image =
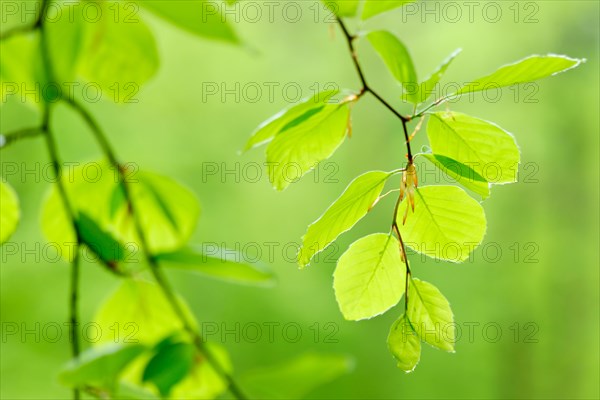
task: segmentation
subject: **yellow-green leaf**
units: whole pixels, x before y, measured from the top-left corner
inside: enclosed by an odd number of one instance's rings
[[[406,266],[402,260],[398,240],[390,234],[377,233],[362,238],[353,243],[345,253],[339,258],[334,275],[334,286],[336,298],[341,311],[347,320],[359,320],[371,318],[383,313],[399,302],[405,290]]]
[[[391,328],[387,339],[388,347],[390,351],[396,359],[398,368],[408,373],[413,371],[419,362],[421,353],[421,340],[413,328],[405,313],[400,318],[394,322]]]
[[[409,3],[414,2],[414,0],[365,0],[363,11],[361,17],[364,20],[393,9],[401,7]]]
[[[409,208],[408,216],[404,225],[402,225],[402,216],[410,205],[406,197],[402,202],[396,217],[405,245],[418,252],[434,258],[455,262],[460,262],[466,260],[471,252],[482,242],[486,229],[486,221],[483,207],[462,189],[455,186],[426,186],[415,190],[414,213]]]
[[[6,242],[14,232],[16,230],[20,217],[19,201],[16,193],[12,187],[6,182],[0,181],[0,244]]]

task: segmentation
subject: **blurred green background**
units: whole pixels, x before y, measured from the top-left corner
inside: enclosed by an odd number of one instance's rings
[[[195,191],[204,209],[194,241],[236,247],[252,259],[257,254],[276,271],[279,283],[273,290],[231,285],[183,273],[170,273],[200,321],[223,323],[231,330],[237,324],[279,322],[272,344],[266,336],[257,343],[225,337],[237,371],[278,362],[311,349],[353,355],[355,371],[313,393],[312,398],[599,398],[599,65],[599,4],[595,1],[496,2],[504,14],[496,24],[485,21],[478,7],[470,23],[467,8],[458,1],[464,15],[457,23],[447,16],[405,16],[399,11],[369,20],[362,28],[386,28],[398,34],[410,50],[421,78],[426,76],[455,48],[463,49],[442,82],[465,82],[530,54],[554,53],[589,59],[585,65],[520,92],[505,88],[497,102],[478,94],[451,104],[449,108],[493,121],[515,135],[522,151],[523,166],[519,184],[494,188],[492,197],[484,203],[489,226],[485,240],[487,254],[479,247],[471,261],[458,265],[411,257],[414,274],[435,284],[449,298],[462,334],[455,354],[447,354],[425,346],[419,366],[409,375],[398,370],[385,342],[389,327],[401,312],[402,304],[376,319],[357,323],[344,321],[335,301],[331,278],[336,259],[353,241],[371,232],[387,231],[394,199],[387,199],[328,251],[328,257],[301,272],[296,268],[290,243],[298,243],[308,224],[315,220],[357,174],[373,169],[392,170],[405,161],[400,122],[369,96],[353,107],[353,135],[329,161],[281,194],[273,191],[268,183],[262,148],[240,156],[238,152],[255,126],[298,98],[294,88],[301,88],[303,97],[331,82],[343,88],[360,88],[342,34],[334,24],[314,21],[313,1],[301,1],[302,19],[288,23],[276,9],[272,23],[265,15],[256,24],[242,19],[234,25],[245,45],[236,46],[197,38],[147,13],[143,15],[156,37],[161,61],[159,73],[138,94],[139,103],[122,105],[106,101],[86,105],[101,123],[123,159],[179,180]],[[1,272],[1,317],[3,328],[13,322],[34,330],[35,324],[67,321],[68,265],[18,256],[3,256]],[[62,339],[54,344],[36,336],[2,335],[0,397],[4,399],[56,399],[70,396],[56,381],[56,372],[70,356],[65,329]],[[39,227],[39,212],[49,183],[11,175],[7,180],[19,192],[23,219],[12,241],[34,247],[45,242]],[[63,162],[90,161],[101,156],[83,122],[63,105],[56,109],[55,123]],[[117,279],[90,262],[83,267],[82,319],[89,322],[101,301],[117,283]],[[367,43],[359,42],[359,53],[371,85],[400,109],[399,89]],[[1,153],[3,165],[17,162],[29,167],[49,161],[42,139],[32,139],[15,144]],[[2,112],[2,132],[27,124],[20,113],[5,106]],[[296,344],[285,340],[281,327],[289,322],[302,327],[302,337]],[[531,10],[536,10],[536,23],[522,23]],[[234,90],[237,84],[242,90],[222,98],[223,88]],[[423,131],[416,138],[415,149],[426,143]],[[256,165],[262,166],[262,178],[255,183]],[[207,85],[219,87],[218,94],[210,95]],[[256,102],[252,87],[263,88]],[[522,11],[516,24],[514,6]],[[332,332],[335,343],[324,340]]]

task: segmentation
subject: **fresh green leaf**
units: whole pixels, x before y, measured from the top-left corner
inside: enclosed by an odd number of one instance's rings
[[[140,221],[150,253],[156,254],[174,251],[185,245],[195,229],[200,213],[200,208],[196,197],[190,190],[171,179],[150,172],[140,171],[135,176],[135,181],[128,184],[135,204],[135,208],[140,217]],[[135,223],[131,214],[126,207],[122,207],[113,221],[119,228],[124,243],[138,242]]]
[[[194,247],[188,247],[169,253],[160,254],[156,257],[163,267],[193,271],[201,274],[230,282],[263,286],[272,286],[275,282],[275,278],[273,274],[261,265],[246,262],[240,253],[225,249],[213,248],[209,248],[204,251],[200,248]]]
[[[319,219],[309,226],[307,231],[303,238],[303,243],[298,255],[298,262],[301,268],[307,266],[313,256],[323,250],[341,234],[352,228],[359,220],[363,218],[374,204],[383,190],[386,180],[392,175],[388,172],[372,171],[364,174],[353,180],[343,193],[325,212]]]
[[[71,387],[93,386],[92,387],[114,390],[117,381],[127,366],[129,365],[146,350],[146,346],[137,344],[129,345],[117,344],[113,343],[97,347],[93,347],[85,351],[77,358],[69,362],[61,372],[59,377],[62,384]]]
[[[435,347],[450,352],[454,352],[455,334],[455,325],[452,311],[447,300],[435,286],[427,282],[419,280],[415,278],[410,281],[409,290],[407,316],[413,328],[422,340]]]
[[[100,230],[111,235],[117,240],[121,238],[116,227],[111,224],[109,218],[109,199],[116,185],[115,172],[106,162],[87,162],[64,172],[61,178],[69,198],[77,215],[84,213],[89,218],[93,220]],[[41,225],[46,238],[60,249],[62,258],[69,261],[73,259],[76,240],[76,236],[64,207],[63,201],[55,184],[50,187],[41,211]]]
[[[318,112],[300,123],[278,133],[266,149],[269,177],[274,189],[282,190],[303,176],[311,170],[320,162],[330,157],[342,143],[347,133],[350,122],[350,113],[348,104],[327,104]]]
[[[482,242],[486,229],[486,220],[482,206],[459,187],[453,186],[427,186],[417,189],[414,198],[414,213],[409,209],[405,225],[401,225],[402,216],[410,205],[406,197],[402,202],[396,217],[405,245],[418,252],[437,259],[459,262],[466,260],[471,252]]]
[[[394,77],[404,88],[406,98],[413,103],[419,103],[416,89],[418,84],[417,75],[412,60],[408,51],[402,42],[395,36],[391,33],[386,31],[375,31],[367,34],[367,38],[376,51],[383,60],[387,67]]]
[[[437,84],[444,74],[454,59],[461,51],[461,49],[457,49],[447,58],[443,62],[430,76],[420,83],[417,89],[418,91],[418,103],[422,103],[426,101],[433,93]],[[409,99],[405,97],[405,100]]]
[[[468,189],[482,196],[483,199],[489,197],[490,191],[490,184],[480,175],[476,171],[464,164],[445,156],[428,153],[426,154],[421,154],[434,165],[453,179]]]
[[[390,330],[387,340],[389,350],[397,360],[397,367],[406,372],[412,372],[420,360],[421,350],[421,341],[405,314],[403,314],[400,318],[394,322]]]
[[[434,154],[448,157],[468,166],[489,182],[493,184],[511,183],[517,181],[518,167],[520,160],[520,152],[513,136],[493,123],[456,112],[438,112],[431,115],[427,127],[427,132],[432,150]]]
[[[20,217],[19,201],[16,193],[12,187],[6,182],[0,181],[0,244],[6,242],[14,232],[16,230]]]
[[[364,20],[393,9],[401,7],[409,3],[414,2],[414,0],[365,0],[363,11],[361,17]]]
[[[141,5],[167,21],[193,34],[206,38],[226,41],[236,43],[240,41],[231,26],[226,20],[225,16],[221,12],[221,7],[222,3],[203,0],[198,1],[180,0],[162,0],[156,1],[140,1]]]
[[[362,238],[353,243],[345,253],[339,258],[334,275],[334,286],[336,298],[341,311],[347,320],[360,320],[370,318],[383,313],[399,302],[405,290],[406,266],[401,257],[400,245],[397,239],[390,234],[377,233]]]
[[[352,360],[345,356],[332,354],[322,354],[314,352],[309,352],[287,362],[258,369],[248,372],[241,377],[241,386],[250,393],[251,398],[264,399],[300,399],[305,397],[317,388],[333,381],[339,377],[350,372],[353,367]]]
[[[103,262],[109,263],[124,260],[125,250],[122,245],[118,242],[108,233],[102,230],[94,220],[82,211],[77,218],[76,224],[80,233],[82,242],[86,244]]]
[[[548,54],[550,55],[533,55],[512,64],[505,65],[489,75],[474,80],[461,88],[457,92],[447,97],[453,97],[467,93],[509,86],[522,83],[534,81],[563,72],[576,67],[583,62],[585,62],[585,59],[576,59],[561,55]]]
[[[142,378],[142,382],[152,382],[157,388],[160,394],[164,397],[168,397],[173,387],[188,375],[194,365],[196,354],[196,350],[192,344],[183,342],[177,342],[179,343],[159,344],[157,351],[145,367]]]
[[[263,123],[255,130],[245,146],[244,151],[257,147],[272,140],[278,133],[297,125],[311,117],[324,108],[328,101],[340,91],[337,90],[330,90],[317,93],[311,97],[306,98],[298,103],[283,110]]]
[[[2,99],[2,106],[7,102],[24,103],[36,109],[40,109],[43,104],[44,97],[42,94],[42,89],[46,83],[46,77],[41,56],[40,39],[40,35],[38,31],[35,32],[18,35],[2,40],[0,44],[2,55],[0,58],[0,95]]]
[[[98,22],[87,23],[85,41],[78,67],[79,73],[87,80],[99,85],[107,93],[111,93],[116,101],[126,101],[131,95],[130,87],[136,89],[154,76],[158,69],[159,63],[159,57],[154,37],[145,23],[135,15],[136,21],[130,21],[124,17],[131,14],[130,6],[122,2],[110,2],[105,1],[97,3],[103,7],[102,18]],[[117,7],[122,18],[114,18],[115,10],[108,7]]]
[[[360,0],[323,0],[327,8],[332,12],[339,17],[352,17],[356,15]]]

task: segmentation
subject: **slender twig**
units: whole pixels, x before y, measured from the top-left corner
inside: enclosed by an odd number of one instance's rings
[[[3,149],[16,142],[22,139],[31,138],[42,136],[45,132],[39,126],[34,128],[27,128],[5,134],[0,134],[0,149]]]
[[[247,399],[231,375],[227,373],[215,357],[206,346],[201,336],[194,327],[187,314],[182,307],[174,291],[155,258],[151,255],[145,233],[140,220],[140,215],[134,200],[129,183],[125,174],[125,170],[119,162],[110,143],[98,124],[89,112],[75,100],[63,99],[76,110],[88,124],[99,144],[112,166],[118,171],[120,184],[122,188],[131,213],[135,229],[139,239],[141,250],[155,280],[165,295],[173,310],[182,323],[184,329],[191,336],[195,346],[222,379],[227,382],[229,391],[238,399]]]
[[[70,201],[64,184],[62,179],[61,168],[56,142],[52,130],[50,122],[51,110],[51,104],[46,104],[44,109],[42,129],[45,133],[48,149],[56,178],[58,191],[63,203],[66,213],[76,237],[76,244],[71,265],[71,277],[69,303],[70,323],[70,339],[73,359],[80,355],[80,346],[77,326],[78,326],[78,301],[80,266],[79,259],[79,251],[82,240],[77,222],[75,209]],[[49,47],[45,31],[44,22],[50,0],[42,0],[40,13],[34,27],[41,29],[41,49],[42,59],[46,73],[49,82],[54,82],[54,77],[52,63],[50,58]],[[79,400],[81,396],[81,391],[77,388],[73,388],[73,396],[75,400]]]
[[[337,22],[342,30],[344,34],[353,62],[359,76],[362,86],[357,97],[361,97],[365,93],[370,93],[385,107],[389,110],[398,118],[402,121],[409,164],[412,162],[412,153],[406,124],[412,119],[410,116],[405,116],[396,110],[380,95],[372,88],[368,84],[363,70],[361,66],[355,49],[354,42],[356,40],[357,36],[350,33],[342,19],[338,17],[336,17]]]

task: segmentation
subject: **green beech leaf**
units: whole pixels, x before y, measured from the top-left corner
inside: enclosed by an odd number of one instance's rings
[[[6,242],[15,231],[20,219],[20,214],[19,201],[16,193],[12,187],[6,182],[0,181],[0,244]]]
[[[152,1],[138,1],[142,6],[175,25],[193,34],[206,38],[220,40],[236,43],[240,41],[231,26],[226,20],[225,16],[221,12],[223,7],[221,2],[215,2],[204,0],[195,1],[183,0],[154,0]]]
[[[351,17],[355,16],[360,2],[360,0],[323,0],[326,7],[339,17]]]
[[[88,386],[105,389],[114,390],[117,381],[127,366],[129,365],[146,350],[146,346],[136,344],[130,345],[117,344],[113,343],[97,347],[93,347],[85,351],[77,358],[69,362],[60,374],[59,378],[62,384],[71,387],[79,387]]]
[[[398,368],[408,373],[413,371],[420,360],[421,350],[421,341],[411,324],[406,315],[402,314],[400,318],[394,322],[391,328],[387,339],[388,347],[390,351],[396,359]]]
[[[321,110],[300,123],[278,133],[268,147],[266,152],[269,176],[270,181],[275,189],[282,190],[303,176],[315,167],[320,162],[330,157],[342,143],[348,130],[350,122],[350,113],[348,104],[327,104]]]
[[[86,244],[103,262],[110,263],[123,260],[125,255],[125,250],[121,244],[117,241],[108,233],[102,230],[94,220],[82,211],[77,218],[76,224],[80,233],[82,242]]]
[[[360,320],[374,317],[385,312],[399,302],[405,291],[406,267],[401,258],[399,241],[390,234],[377,233],[362,238],[353,243],[345,253],[339,258],[334,275],[334,286],[336,298],[341,311],[347,320]]]
[[[1,41],[0,46],[2,54],[0,58],[0,95],[2,99],[1,103],[3,106],[6,102],[25,103],[35,109],[39,109],[43,103],[44,97],[42,94],[42,88],[45,87],[46,77],[41,56],[40,39],[39,31],[17,35]]]
[[[304,398],[317,388],[333,381],[339,377],[350,372],[353,367],[352,360],[343,355],[329,354],[324,354],[313,352],[308,352],[284,363],[261,368],[247,372],[241,378],[241,386],[250,394],[251,398],[264,399],[299,399]]]
[[[387,67],[394,77],[404,87],[406,99],[414,103],[418,103],[419,99],[415,89],[418,84],[417,75],[412,60],[408,51],[402,42],[395,36],[391,33],[386,31],[375,31],[367,34],[367,38],[373,47],[383,60]]]
[[[274,274],[259,264],[248,263],[243,258],[242,254],[230,250],[207,246],[205,251],[197,247],[188,247],[169,253],[160,254],[155,258],[165,267],[193,271],[211,277],[230,282],[262,286],[272,286],[275,282]]]
[[[490,184],[480,175],[474,170],[468,166],[455,160],[445,156],[428,153],[426,154],[421,154],[434,165],[453,179],[468,189],[482,196],[483,199],[489,197],[490,191]]]
[[[195,229],[200,213],[200,207],[194,194],[188,189],[169,178],[145,171],[140,171],[135,176],[135,182],[129,182],[131,194],[134,199],[136,212],[138,212],[141,219],[141,226],[144,231],[147,244],[151,253],[156,254],[177,250],[186,244]],[[113,221],[122,235],[122,241],[128,243],[138,241],[133,218],[127,207],[122,207]]]
[[[364,20],[393,9],[401,7],[409,3],[414,2],[414,0],[365,0],[363,11],[361,17]]]
[[[151,32],[147,26],[136,14],[131,22],[125,17],[131,14],[131,5],[121,2],[98,2],[102,7],[102,18],[97,22],[91,22],[86,24],[83,49],[79,59],[78,71],[85,79],[98,85],[116,101],[125,101],[131,96],[131,92],[153,77],[158,70],[159,58],[155,41]],[[115,7],[118,8],[120,18],[115,18]]]
[[[162,397],[168,397],[173,387],[188,375],[193,368],[196,356],[196,350],[192,344],[183,342],[171,343],[166,344],[162,342],[156,348],[156,353],[149,361],[144,370],[142,378],[142,382],[152,382],[157,388]]]
[[[563,72],[576,67],[583,62],[585,62],[585,59],[576,59],[561,55],[548,54],[550,55],[533,55],[512,64],[506,65],[489,75],[474,80],[461,88],[457,92],[447,97],[451,97],[467,93],[509,86],[522,83],[534,81]]]
[[[433,153],[448,157],[466,165],[475,171],[486,180],[493,184],[511,183],[517,181],[520,152],[513,136],[493,123],[456,112],[438,112],[431,115],[427,127],[427,133]]]
[[[108,163],[101,161],[82,163],[76,167],[64,170],[61,179],[76,214],[85,214],[89,219],[93,220],[99,229],[117,240],[121,238],[115,226],[111,225],[108,217],[110,204],[109,199],[117,182],[115,172]],[[71,261],[74,254],[74,246],[76,242],[76,237],[71,224],[67,216],[62,199],[55,184],[51,184],[41,211],[41,220],[42,230],[48,240],[59,248],[64,259]],[[113,259],[114,255],[108,258]]]
[[[343,193],[325,212],[319,219],[309,226],[307,231],[303,238],[303,243],[298,255],[298,262],[301,268],[307,266],[313,256],[323,250],[341,234],[352,228],[359,220],[363,218],[374,204],[384,187],[386,180],[392,175],[388,172],[376,171],[370,171],[354,179]]]
[[[421,82],[416,90],[418,91],[418,103],[423,103],[434,93],[435,87],[439,81],[443,76],[450,65],[454,59],[461,51],[461,49],[457,49],[447,58],[443,62],[431,75],[422,82]],[[409,100],[408,99],[405,94],[405,100]]]
[[[455,328],[453,314],[449,304],[447,300],[435,286],[427,282],[419,280],[415,278],[410,281],[409,290],[407,316],[413,328],[422,340],[435,347],[450,352],[454,352],[455,334]]]
[[[486,229],[486,220],[482,206],[459,187],[453,186],[426,186],[415,190],[414,199],[414,214],[410,208],[404,226],[401,219],[409,205],[407,198],[402,201],[398,211],[397,220],[405,245],[418,252],[434,258],[456,262],[461,262],[467,259],[472,251],[482,242]]]
[[[255,130],[245,146],[244,151],[261,145],[270,141],[279,133],[284,130],[300,124],[323,109],[329,100],[339,92],[338,90],[329,90],[317,93],[313,96],[304,99],[298,103],[283,110],[278,113],[264,122]]]

